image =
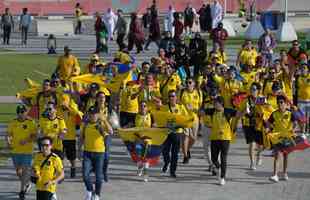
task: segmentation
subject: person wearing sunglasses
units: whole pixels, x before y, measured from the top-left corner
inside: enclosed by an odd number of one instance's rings
[[[39,119],[45,110],[45,106],[48,102],[52,102],[52,101],[56,103],[57,105],[57,96],[55,91],[52,91],[51,86],[51,81],[48,79],[44,79],[42,85],[42,91],[37,94],[35,104],[38,108],[38,114],[37,112]]]
[[[177,129],[171,131],[168,136],[168,137],[163,145],[163,149],[164,165],[162,169],[162,172],[166,173],[168,169],[169,164],[170,166],[170,177],[175,178],[177,177],[176,174],[178,159],[178,155],[180,148],[181,135],[183,134],[184,130],[181,128],[175,128]],[[163,111],[166,111],[172,113],[180,114],[184,116],[188,116],[188,113],[186,109],[182,104],[178,104],[177,102],[178,102],[177,94],[175,90],[170,90],[168,93],[169,100],[167,105],[164,106]]]
[[[268,120],[266,130],[268,134],[276,133],[280,133],[282,137],[286,138],[288,136],[292,136],[296,133],[294,133],[295,127],[297,120],[289,109],[289,104],[286,97],[282,95],[278,95],[280,96],[277,96],[277,103],[278,107],[276,111],[273,112]],[[281,152],[279,151],[274,151],[274,157],[273,174],[269,179],[273,182],[277,182],[279,181],[278,172],[278,163]],[[287,166],[288,168],[288,154],[283,153],[283,167],[282,180],[287,181],[288,179]],[[299,125],[302,131],[302,126],[300,123]]]
[[[36,200],[53,200],[57,199],[56,194],[57,184],[64,179],[64,169],[61,158],[52,152],[53,144],[53,139],[47,136],[45,136],[39,139],[40,148],[40,152],[35,155],[34,158],[32,168],[32,179],[36,184]]]
[[[299,62],[302,57],[305,57],[307,61],[308,56],[307,52],[303,49],[301,48],[299,43],[298,40],[294,40],[293,42],[292,40],[292,46],[289,50],[287,54],[288,54],[288,62],[290,67],[296,67],[296,66]]]
[[[44,116],[40,118],[39,123],[39,128],[38,128],[40,133],[39,137],[50,136],[53,140],[53,147],[52,151],[56,154],[62,159],[64,158],[63,149],[63,142],[65,135],[67,132],[67,127],[64,119],[57,116],[56,106],[54,102],[48,102],[45,109],[44,113],[41,115]]]
[[[26,193],[30,191],[31,186],[30,181],[30,172],[31,166],[34,141],[36,137],[36,126],[34,121],[27,117],[27,110],[25,105],[18,105],[16,109],[17,118],[11,121],[8,126],[7,133],[7,142],[11,152],[12,156],[13,163],[16,170],[16,173],[20,181],[20,186],[19,199],[24,200]]]
[[[185,164],[189,163],[189,158],[190,160],[191,156],[190,150],[194,144],[197,138],[198,131],[199,125],[198,112],[202,104],[202,94],[201,90],[195,87],[195,82],[192,78],[188,78],[186,82],[186,87],[180,91],[180,100],[181,102],[186,108],[189,113],[194,113],[196,120],[193,127],[191,128],[186,128],[184,131],[184,136],[182,142],[182,148],[184,157],[183,164]]]
[[[108,124],[107,120],[102,120],[99,115],[98,110],[95,106],[91,106],[88,111],[88,116],[89,114],[88,121],[83,122],[81,129],[81,135],[80,139],[81,149],[83,146],[83,159],[82,163],[83,167],[83,178],[86,190],[85,200],[98,200],[100,199],[102,183],[103,168],[105,148],[105,138],[108,134],[113,132],[112,128]],[[95,190],[93,189],[93,185],[92,180],[90,175],[93,171],[95,175]]]

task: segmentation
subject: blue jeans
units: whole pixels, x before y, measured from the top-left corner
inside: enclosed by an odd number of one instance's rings
[[[82,166],[83,164],[83,180],[86,187],[87,191],[92,192],[93,190],[93,184],[91,180],[90,174],[93,170],[95,174],[95,193],[100,196],[100,194],[102,183],[102,175],[103,163],[104,153],[90,152],[84,151],[83,156],[83,161]]]
[[[111,140],[111,136],[109,135],[107,135],[104,140],[105,140],[105,150],[103,158],[104,159],[103,162],[103,173],[105,181],[107,181],[107,173],[109,161],[110,155],[110,146],[112,141]]]

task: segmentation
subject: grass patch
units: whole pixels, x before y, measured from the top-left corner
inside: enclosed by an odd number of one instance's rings
[[[49,78],[52,73],[56,68],[58,58],[54,56],[42,55],[36,54],[38,55],[13,55],[10,54],[6,55],[0,55],[1,64],[0,79],[0,96],[13,96],[19,91],[25,89],[23,80],[27,77],[38,82],[42,82],[43,79]],[[85,65],[85,61],[80,63],[83,67]]]
[[[1,103],[0,106],[0,123],[7,123],[11,120],[15,118],[16,105],[14,104],[7,104]]]

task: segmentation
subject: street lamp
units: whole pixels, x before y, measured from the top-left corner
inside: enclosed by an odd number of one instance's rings
[[[47,44],[48,54],[56,54],[57,43],[56,42],[56,37],[52,34],[50,34],[47,39]]]
[[[282,42],[288,42],[299,39],[298,38],[295,29],[292,24],[288,21],[288,1],[286,0],[284,0],[285,6],[285,20],[282,24],[280,28],[277,33],[277,39]]]

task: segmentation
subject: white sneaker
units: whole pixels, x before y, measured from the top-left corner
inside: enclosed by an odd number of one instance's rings
[[[100,200],[100,197],[99,196],[95,194],[93,200]]]
[[[143,174],[143,168],[139,168],[137,174],[140,178]]]
[[[32,186],[31,183],[28,183],[25,188],[25,192],[26,194],[30,192]]]
[[[144,175],[144,182],[148,182],[148,176],[146,175]]]
[[[258,160],[257,158],[256,164],[257,166],[261,166],[262,164],[262,159],[260,157]]]
[[[288,181],[289,177],[288,179],[288,174],[286,173],[284,173],[282,179],[282,180],[287,181]]]
[[[85,198],[85,200],[92,200],[92,192],[88,191],[86,191]]]
[[[278,181],[279,183],[279,177],[276,175],[272,176],[269,178],[269,180],[277,183]]]
[[[252,171],[256,170],[256,166],[252,163],[250,166],[250,170],[254,170]]]
[[[221,186],[225,185],[226,182],[224,178],[220,178],[219,182],[219,186],[220,184]]]

